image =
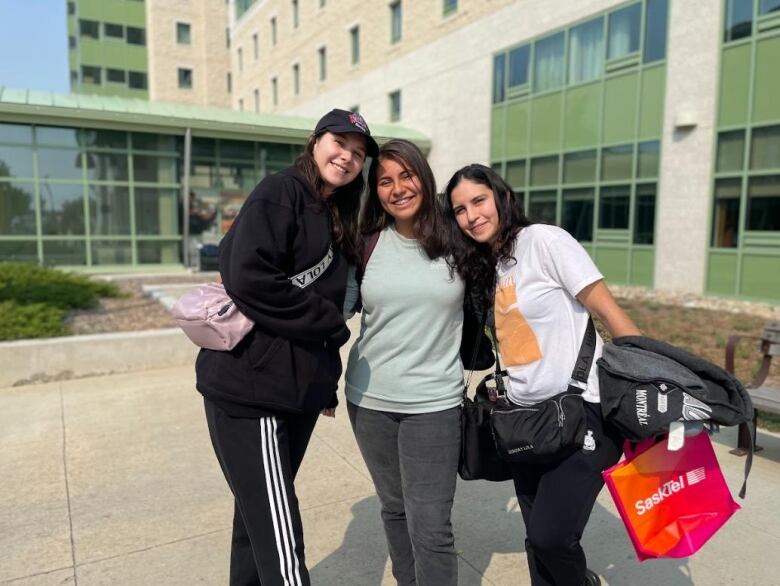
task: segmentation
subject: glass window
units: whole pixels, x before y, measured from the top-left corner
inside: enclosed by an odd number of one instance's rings
[[[569,83],[584,82],[598,78],[602,73],[603,63],[603,18],[600,17],[570,29],[569,44],[569,72],[568,79]]]
[[[298,28],[299,24],[299,5],[298,0],[291,0],[292,12],[292,20],[293,28]]]
[[[737,247],[738,245],[741,179],[718,179],[715,184],[715,196],[713,220],[712,241],[712,247]]]
[[[96,21],[80,19],[79,22],[79,31],[81,36],[94,39],[99,39],[100,35],[99,28],[100,30],[99,22]]]
[[[124,28],[122,25],[110,23],[104,23],[104,34],[107,38],[120,39],[124,39]]]
[[[609,15],[608,59],[616,59],[637,52],[639,48],[641,9],[641,4],[637,3],[611,13]]]
[[[322,47],[318,49],[319,76],[319,80],[322,81],[326,80],[327,74],[327,60],[326,47]]]
[[[273,17],[270,19],[271,37],[272,46],[275,46],[277,43],[277,34],[276,17]]]
[[[646,63],[664,59],[665,55],[667,30],[668,8],[668,0],[647,0],[646,5],[645,25],[644,56],[644,61]]]
[[[82,155],[80,151],[68,149],[42,148],[38,148],[38,173],[40,177],[45,178],[73,179],[78,180],[82,180]]]
[[[84,145],[91,149],[96,148],[126,149],[127,145],[127,137],[126,133],[121,131],[101,130],[85,130],[82,134],[82,138]]]
[[[726,19],[726,28],[723,39],[727,42],[750,36],[752,31],[753,7],[754,3],[753,0],[727,0]]]
[[[130,71],[128,74],[128,86],[133,89],[139,89],[143,90],[147,89],[147,74],[143,72]]]
[[[502,170],[502,163],[498,162],[493,162],[490,166],[493,171],[498,175],[504,177],[504,178],[508,183],[508,178],[503,175]]]
[[[528,82],[528,72],[530,49],[530,45],[524,45],[513,49],[509,53],[509,86],[512,87],[526,85]]]
[[[177,183],[176,170],[176,159],[169,157],[162,157],[151,155],[133,155],[133,163],[134,181],[157,183]]]
[[[127,43],[142,46],[146,44],[145,30],[142,28],[132,27],[128,26],[126,30],[127,36]]]
[[[558,183],[559,159],[557,155],[554,156],[540,157],[531,160],[531,168],[530,183],[532,186],[547,185],[553,185]]]
[[[594,189],[572,189],[563,191],[562,212],[562,218],[561,225],[566,230],[578,241],[591,242],[593,238]]]
[[[360,60],[360,33],[359,26],[354,26],[350,31],[351,55],[351,61],[352,65],[358,64]]]
[[[38,262],[37,241],[25,241],[11,240],[9,241],[0,241],[0,259],[5,261],[24,262]],[[2,220],[0,220],[0,233],[3,227]],[[0,187],[0,195],[2,192],[2,187]]]
[[[259,34],[255,33],[252,35],[253,57],[254,61],[257,61],[259,57],[259,44],[258,35]]]
[[[607,147],[602,149],[602,180],[608,181],[628,179],[632,177],[633,173],[633,145],[619,145],[621,146]]]
[[[634,221],[635,222],[633,240],[634,244],[654,244],[654,238],[656,189],[656,184],[641,184],[636,186],[636,191]]]
[[[0,177],[33,177],[33,171],[32,150],[30,147],[18,146],[8,146],[0,145]]]
[[[780,169],[780,126],[770,126],[772,127],[754,128],[752,131],[750,162],[750,169]]]
[[[106,78],[107,82],[118,83],[124,84],[126,81],[126,73],[124,70],[114,69],[108,68],[110,69],[106,69]]]
[[[296,64],[292,66],[293,82],[293,91],[294,95],[299,95],[300,91],[300,64]]]
[[[238,70],[239,72],[243,71],[243,52],[242,48],[238,48],[237,51],[237,62]]]
[[[32,127],[28,125],[10,124],[0,124],[0,142],[15,143],[19,144],[32,145]]]
[[[192,149],[192,157],[205,157],[212,158],[216,157],[216,142],[214,139],[206,138],[193,138],[191,147]]]
[[[528,216],[531,221],[549,224],[555,224],[557,207],[556,196],[556,191],[551,190],[547,191],[541,191],[531,192],[529,198],[529,203]]]
[[[43,263],[46,265],[58,265],[81,266],[86,265],[86,243],[82,240],[67,240],[63,241],[51,240],[43,240]]]
[[[223,164],[219,169],[220,182],[223,188],[227,189],[251,191],[257,183],[257,177],[253,163],[236,163],[232,164]]]
[[[132,249],[130,240],[92,240],[91,245],[92,265],[127,265],[132,264]]]
[[[76,148],[80,146],[77,130],[72,128],[46,127],[37,126],[36,131],[36,141],[38,145],[62,146]]]
[[[740,171],[743,169],[745,130],[737,130],[737,131],[721,132],[718,136],[716,170],[718,172],[727,172]]]
[[[178,190],[140,187],[136,187],[134,193],[136,233],[140,235],[179,235],[180,216],[181,212],[179,204]]]
[[[443,13],[445,16],[455,12],[458,8],[458,0],[443,0]]]
[[[126,154],[86,153],[87,169],[87,177],[92,180],[109,181],[128,181],[128,164]]]
[[[176,22],[176,38],[178,44],[191,44],[191,28],[190,24],[181,22]]]
[[[219,144],[220,148],[220,157],[223,159],[228,158],[232,159],[253,160],[254,158],[254,143],[245,141],[221,140]]]
[[[276,77],[275,77],[271,79],[272,93],[272,98],[273,104],[275,107],[278,103],[278,81]]]
[[[400,90],[389,93],[389,118],[390,122],[398,122],[401,118],[401,94]]]
[[[89,190],[89,201],[90,233],[100,235],[119,235],[130,234],[130,207],[129,190],[125,187],[90,185]]]
[[[542,39],[535,43],[534,50],[534,91],[539,92],[554,89],[562,86],[564,79],[564,42],[565,38],[564,31]]]
[[[588,150],[579,152],[564,154],[564,183],[587,183],[595,181],[596,177],[597,155],[597,150]]]
[[[658,176],[660,157],[660,141],[648,141],[639,143],[638,148],[637,177],[642,178],[654,178]]]
[[[506,54],[502,53],[494,56],[493,73],[493,103],[499,103],[504,101],[505,97],[505,74]]]
[[[392,44],[400,41],[402,36],[402,8],[401,1],[399,0],[390,4],[391,22],[390,38]]]
[[[179,241],[149,241],[139,240],[137,243],[138,264],[178,264],[182,262],[181,257],[181,245]]]
[[[193,74],[192,69],[186,68],[178,68],[178,87],[182,89],[191,89],[193,86]]]
[[[9,235],[36,234],[35,204],[34,187],[32,183],[10,182],[0,182],[0,234]]]
[[[757,231],[780,231],[780,175],[771,175],[773,176],[754,177],[749,180],[746,230]]]
[[[82,65],[81,68],[82,79],[84,83],[88,83],[97,85],[101,84],[101,68],[98,67]]]
[[[75,49],[77,45],[77,41],[75,36],[71,35],[68,36],[68,41],[69,49]]]
[[[759,0],[759,15],[765,15],[774,12],[780,11],[780,0]]]
[[[85,231],[83,184],[70,185],[53,183],[46,181],[41,183],[40,192],[41,217],[43,234],[58,235],[83,235]]]
[[[74,15],[75,13],[75,2],[73,1],[68,1],[67,4],[67,14],[70,15]]]
[[[136,150],[163,151],[171,152],[176,150],[175,137],[170,135],[162,135],[147,133],[132,133],[132,148]]]
[[[600,210],[599,221],[599,228],[604,229],[629,229],[629,216],[630,186],[617,186],[615,187],[605,187],[601,188],[599,206]]]
[[[506,182],[512,187],[521,189],[525,187],[526,177],[526,163],[523,159],[518,161],[508,161],[506,165]],[[498,164],[499,171],[498,172],[500,175],[500,164]]]

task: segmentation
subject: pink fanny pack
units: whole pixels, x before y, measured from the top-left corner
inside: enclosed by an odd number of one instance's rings
[[[181,297],[172,307],[171,312],[177,323],[192,342],[203,348],[225,351],[233,349],[254,327],[254,322],[242,314],[227,294],[223,285],[215,282],[196,287]]]

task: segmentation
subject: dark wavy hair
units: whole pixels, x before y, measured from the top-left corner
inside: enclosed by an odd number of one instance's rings
[[[418,179],[421,189],[421,205],[414,219],[413,226],[416,239],[429,258],[435,259],[444,255],[448,249],[445,226],[437,195],[434,175],[424,155],[414,143],[399,138],[387,142],[380,147],[377,160],[369,169],[369,195],[363,210],[361,220],[361,231],[365,235],[380,231],[394,222],[392,216],[382,207],[378,194],[378,163],[387,159],[393,160]]]
[[[479,164],[470,164],[457,171],[449,181],[446,187],[444,208],[452,242],[452,252],[449,262],[451,267],[458,272],[467,283],[474,297],[474,304],[481,309],[486,309],[491,304],[494,291],[496,266],[499,261],[512,263],[514,242],[517,235],[523,228],[533,224],[525,215],[520,203],[516,199],[510,186],[492,168]],[[478,243],[462,232],[457,223],[451,199],[452,193],[462,180],[467,180],[487,187],[492,191],[499,219],[498,233],[491,243]]]
[[[362,170],[352,182],[335,190],[333,194],[327,199],[322,196],[324,184],[319,172],[313,153],[314,145],[324,132],[310,136],[304,149],[294,162],[294,166],[309,183],[315,192],[328,207],[331,218],[331,237],[345,257],[353,264],[359,263],[361,256],[361,240],[359,230],[359,214],[361,197],[365,188],[364,176]]]

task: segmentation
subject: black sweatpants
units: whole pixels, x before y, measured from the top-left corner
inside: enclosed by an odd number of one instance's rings
[[[530,573],[533,586],[582,586],[585,580],[586,560],[580,541],[596,499],[604,483],[600,472],[616,464],[621,455],[623,441],[616,429],[603,422],[599,405],[585,402],[587,429],[595,443],[594,449],[581,449],[561,460],[539,465],[515,464],[513,470],[515,488],[526,529],[526,549]],[[586,439],[586,446],[593,445]]]
[[[293,483],[318,417],[317,412],[298,416],[247,418],[232,417],[208,399],[204,399],[206,417],[213,446],[218,460],[235,499],[230,569],[230,586],[310,586],[309,574],[305,564],[302,522]]]

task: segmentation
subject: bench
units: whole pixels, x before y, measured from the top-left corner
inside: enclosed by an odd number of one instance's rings
[[[741,340],[750,339],[759,341],[758,349],[761,355],[761,362],[758,370],[752,381],[747,385],[746,389],[750,395],[755,408],[761,411],[780,414],[780,388],[771,387],[765,384],[769,372],[773,357],[780,355],[780,321],[767,322],[760,336],[731,335],[728,340],[725,357],[725,368],[729,373],[734,374],[734,362],[737,345]],[[755,452],[762,449],[755,444],[756,435],[756,419],[754,415],[752,431],[748,425],[742,423],[739,427],[737,448],[730,453],[743,455],[748,451],[751,444],[751,432]]]

